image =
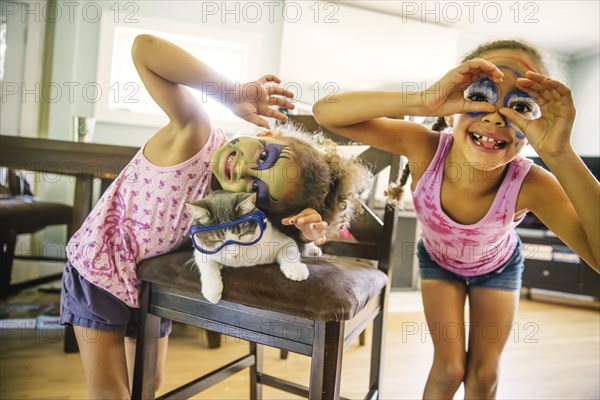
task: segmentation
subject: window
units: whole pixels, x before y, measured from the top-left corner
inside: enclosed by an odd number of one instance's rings
[[[149,33],[173,42],[232,80],[238,82],[247,82],[251,76],[256,78],[256,60],[260,60],[260,42],[257,36],[246,32],[242,34],[228,30],[222,30],[205,26],[199,27],[185,24],[145,18],[133,27],[115,24],[108,18],[102,21],[98,74],[98,82],[103,93],[108,93],[96,104],[95,117],[100,122],[158,127],[165,125],[168,121],[166,115],[153,100],[144,87],[131,59],[131,47],[136,36],[143,33]],[[199,101],[203,103],[213,123],[229,131],[243,130],[247,125],[221,104],[198,91],[189,89]],[[249,54],[253,54],[254,66],[250,59]]]

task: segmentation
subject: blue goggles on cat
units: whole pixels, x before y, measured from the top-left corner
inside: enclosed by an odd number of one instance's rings
[[[225,246],[237,244],[237,245],[248,246],[255,244],[261,239],[267,226],[267,219],[264,213],[257,209],[252,212],[232,221],[222,224],[206,226],[196,225],[192,225],[189,230],[189,235],[196,250],[205,254],[214,254],[218,252]]]

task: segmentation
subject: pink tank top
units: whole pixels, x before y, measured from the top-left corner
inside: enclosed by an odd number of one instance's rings
[[[209,168],[209,162],[212,154],[221,144],[225,136],[221,130],[214,130],[207,142],[199,152],[187,161],[175,166],[159,167],[148,161],[144,155],[142,147],[102,196],[92,211],[67,245],[67,255],[70,262],[85,279],[112,294],[131,307],[138,307],[138,297],[139,281],[136,274],[137,263],[144,259],[165,253],[177,247],[185,237],[193,221],[184,204],[203,197],[208,189],[212,174]]]
[[[485,216],[474,225],[462,225],[451,219],[442,209],[440,198],[441,185],[444,175],[446,157],[453,143],[453,134],[441,133],[438,148],[430,165],[419,181],[413,194],[414,207],[418,218],[422,226],[422,238],[426,249],[432,259],[445,269],[463,276],[473,276],[485,274],[498,268],[512,256],[517,243],[515,228],[522,220],[514,221],[516,204],[521,185],[531,166],[532,161],[519,156],[509,163],[505,176],[490,208]]]

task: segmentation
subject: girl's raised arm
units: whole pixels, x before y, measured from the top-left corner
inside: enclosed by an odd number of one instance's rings
[[[431,141],[431,131],[419,124],[382,117],[411,116],[445,116],[457,113],[493,111],[493,106],[488,103],[470,101],[464,98],[463,91],[481,75],[486,75],[496,81],[501,80],[503,73],[493,64],[485,60],[476,58],[468,61],[451,70],[442,78],[426,90],[421,92],[366,91],[345,93],[329,96],[318,101],[313,108],[314,116],[322,126],[342,135],[387,151],[412,157],[417,156],[424,148],[429,153]]]
[[[353,140],[373,146],[389,152],[411,156],[413,148],[419,148],[418,143],[426,138],[430,132],[427,128],[415,123],[398,120],[384,117],[393,117],[409,115],[426,115],[419,112],[419,103],[416,94],[408,94],[400,92],[366,91],[344,93],[327,97],[318,101],[313,107],[313,114],[320,125],[334,132]]]
[[[176,45],[152,35],[143,34],[136,37],[132,49],[132,57],[136,68],[146,88],[153,99],[167,115],[176,131],[182,131],[190,125],[196,126],[195,132],[199,137],[200,146],[204,144],[210,135],[210,121],[204,108],[184,86],[189,86],[199,90],[206,89],[207,85],[233,85],[230,81]]]
[[[294,105],[285,99],[294,97],[293,93],[276,86],[269,86],[270,83],[280,83],[280,79],[272,75],[266,75],[255,81],[244,83],[233,82],[176,45],[152,35],[142,34],[135,38],[132,50],[132,56],[137,70],[146,88],[152,97],[168,116],[170,121],[169,125],[159,131],[147,145],[145,149],[146,156],[160,161],[161,165],[168,165],[183,161],[199,151],[206,142],[211,132],[210,120],[204,108],[184,86],[194,88],[222,103],[238,116],[250,122],[268,129],[270,125],[261,115],[285,121],[287,117],[270,106],[277,106],[292,109]]]
[[[570,140],[575,116],[575,108],[570,90],[563,84],[533,72],[527,72],[526,77],[517,79],[518,87],[533,97],[540,106],[542,112],[540,118],[532,120],[525,119],[514,110],[505,108],[498,110],[522,131],[554,176],[542,173],[529,179],[538,189],[532,190],[531,203],[526,206],[532,211],[560,238],[598,272],[600,271],[600,185],[571,146]]]

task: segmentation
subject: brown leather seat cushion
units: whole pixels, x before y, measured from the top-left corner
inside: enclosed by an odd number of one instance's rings
[[[67,205],[42,201],[28,201],[18,198],[2,198],[0,201],[0,236],[4,238],[8,235],[9,231],[13,231],[17,234],[26,233],[31,233],[50,225],[70,224],[72,216],[72,207]]]
[[[237,268],[223,267],[222,274],[224,287],[222,299],[248,306],[275,311],[315,320],[330,321],[350,320],[370,299],[379,294],[386,284],[388,276],[367,262],[331,256],[323,256],[306,260],[310,273],[308,280],[298,282],[287,279],[276,265],[267,265]],[[184,249],[142,261],[138,268],[138,277],[142,280],[174,287],[190,293],[190,297],[202,299],[199,272],[193,263],[186,264],[193,256],[192,249]]]

